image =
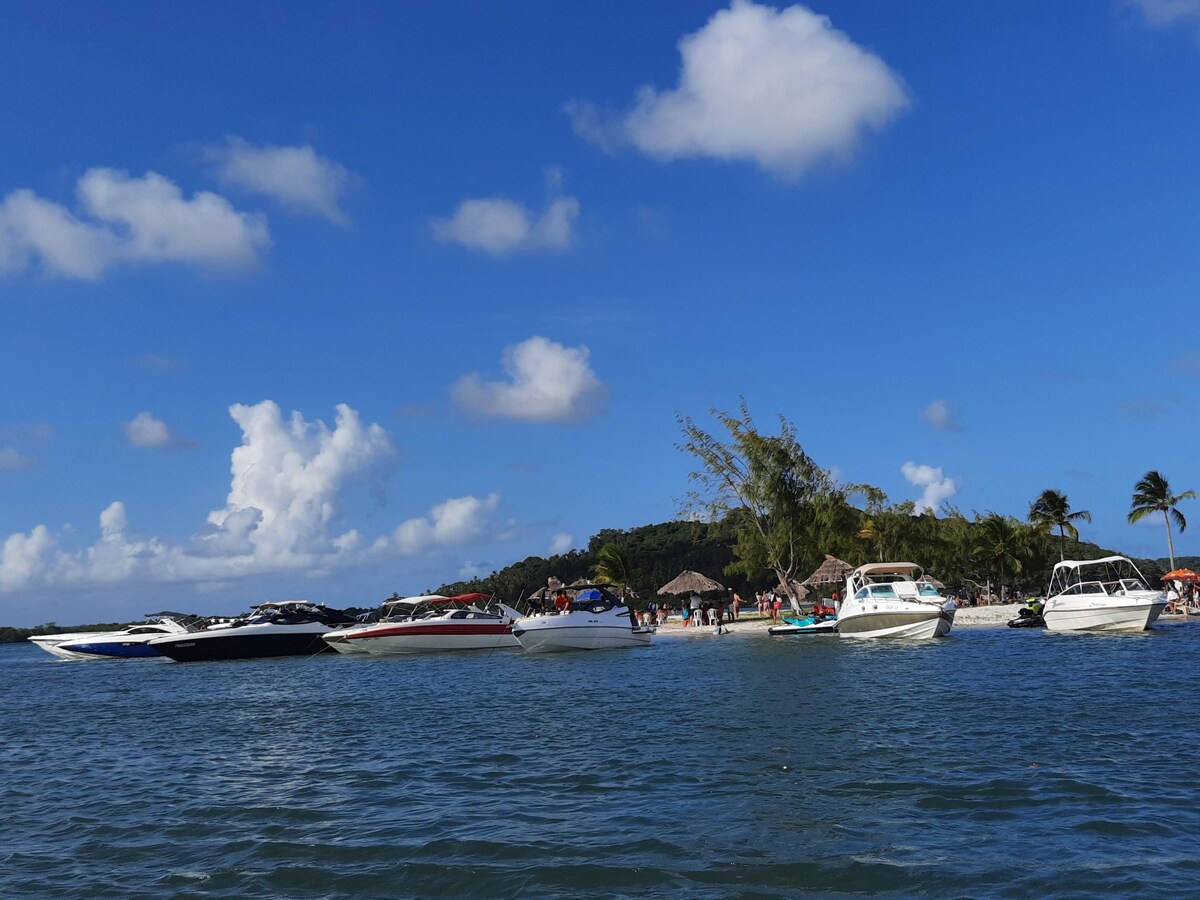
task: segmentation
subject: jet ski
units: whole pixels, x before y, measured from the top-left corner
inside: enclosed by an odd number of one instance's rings
[[[1008,627],[1017,628],[1038,628],[1046,625],[1042,612],[1044,607],[1040,600],[1031,600],[1026,606],[1019,609],[1017,616],[1007,622]]]
[[[811,614],[804,618],[784,617],[783,624],[770,627],[767,632],[772,635],[789,635],[822,634],[834,633],[837,625],[836,611],[828,607],[815,607]]]

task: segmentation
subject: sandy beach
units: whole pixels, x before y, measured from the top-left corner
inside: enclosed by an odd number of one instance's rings
[[[1016,603],[974,607],[963,607],[958,609],[955,618],[954,628],[972,628],[1004,626],[1008,620],[1014,618],[1021,605]],[[743,614],[736,622],[723,626],[732,634],[765,634],[771,625],[771,620],[755,613]],[[695,636],[711,636],[714,630],[714,626],[692,627],[684,628],[677,616],[672,618],[665,624],[658,627],[657,635],[661,637],[674,636],[682,637]]]

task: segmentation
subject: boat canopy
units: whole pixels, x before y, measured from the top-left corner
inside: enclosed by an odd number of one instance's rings
[[[447,598],[447,602],[451,602],[474,603],[482,601],[486,601],[496,599],[493,595],[478,592],[474,592]]]
[[[908,562],[885,562],[883,563],[871,563],[860,566],[854,570],[854,574],[859,575],[907,574],[917,578],[916,573],[923,573],[922,567],[916,564]]]
[[[424,603],[436,604],[450,602],[452,598],[448,598],[442,595],[422,595],[418,596],[385,601],[382,606],[409,605],[416,605]]]
[[[1116,555],[1092,560],[1084,560],[1080,561],[1072,560],[1066,560],[1054,565],[1054,571],[1067,568],[1077,568],[1090,565],[1100,565],[1114,563],[1125,563],[1133,565],[1131,560],[1123,556]]]

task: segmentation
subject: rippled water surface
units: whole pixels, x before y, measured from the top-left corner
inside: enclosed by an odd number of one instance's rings
[[[730,896],[882,894],[936,896],[1193,895],[1200,876],[1200,775],[1195,760],[1200,710],[1193,674],[1200,647],[1200,623],[1167,623],[1146,634],[1105,636],[962,628],[945,640],[895,643],[749,635],[661,638],[649,649],[536,657],[511,652],[393,659],[319,658],[188,664],[157,660],[63,663],[28,645],[0,645],[0,811],[0,896]]]

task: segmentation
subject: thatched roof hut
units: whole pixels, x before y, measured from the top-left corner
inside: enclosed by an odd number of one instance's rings
[[[658,595],[702,593],[727,590],[723,585],[695,571],[685,570],[681,574],[658,590]]]
[[[564,587],[563,582],[555,576],[550,576],[547,581],[547,585],[535,591],[530,595],[530,599],[547,599],[555,594]]]
[[[776,591],[784,594],[790,597],[794,597],[798,600],[802,600],[810,593],[809,589],[799,582],[792,580],[790,583],[790,592],[787,585],[782,582],[777,586]]]
[[[855,568],[851,565],[826,553],[824,562],[806,579],[801,583],[806,586],[814,586],[826,584],[842,584],[846,578]]]

